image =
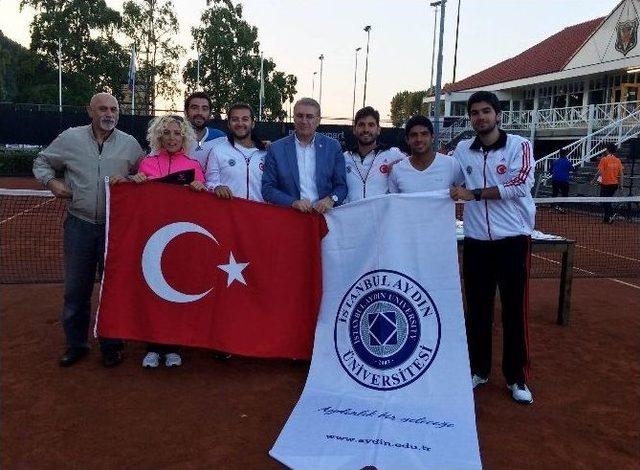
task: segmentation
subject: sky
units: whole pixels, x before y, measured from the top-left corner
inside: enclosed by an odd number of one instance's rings
[[[319,55],[324,54],[322,94],[323,116],[333,118],[352,118],[355,63],[355,49],[359,47],[356,99],[356,111],[362,104],[367,33],[362,28],[371,24],[369,63],[367,86],[367,104],[379,109],[382,120],[388,120],[391,99],[398,92],[423,90],[430,86],[434,24],[434,8],[429,6],[430,0],[242,0],[245,20],[258,28],[258,37],[265,56],[274,59],[279,70],[298,76],[298,98],[312,95],[313,71],[320,73]],[[461,0],[457,76],[459,80],[519,53],[566,27],[609,14],[620,1],[616,0]],[[0,0],[0,30],[11,39],[29,47],[29,25],[34,13],[30,8],[19,12],[19,0]],[[189,51],[183,61],[197,55],[191,48],[191,28],[199,23],[200,15],[206,7],[206,0],[173,0],[181,29],[178,41]],[[443,58],[443,85],[452,79],[458,0],[448,0],[446,4]],[[107,4],[120,11],[123,0],[107,0]],[[319,81],[317,77],[314,97],[318,99]]]

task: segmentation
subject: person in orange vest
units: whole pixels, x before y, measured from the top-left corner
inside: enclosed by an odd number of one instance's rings
[[[606,147],[606,152],[599,162],[597,171],[592,181],[593,185],[597,180],[600,184],[600,197],[613,197],[619,187],[622,187],[624,177],[622,161],[616,156],[617,148],[616,144],[608,144]],[[603,203],[604,208],[603,223],[613,223],[614,215],[611,203]]]

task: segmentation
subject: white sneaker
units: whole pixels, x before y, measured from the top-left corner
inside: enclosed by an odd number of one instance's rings
[[[142,362],[142,367],[147,368],[155,368],[159,366],[160,359],[160,355],[158,353],[154,352],[148,352],[145,356]]]
[[[525,383],[520,384],[515,383],[507,386],[510,390],[513,398],[516,402],[524,404],[529,404],[533,403],[533,397],[531,392]]]
[[[486,384],[488,382],[488,378],[485,378],[475,374],[473,374],[472,377],[472,382],[474,390],[477,386],[484,384]]]
[[[165,366],[168,367],[177,367],[181,366],[182,362],[181,357],[178,353],[169,353],[165,355]]]

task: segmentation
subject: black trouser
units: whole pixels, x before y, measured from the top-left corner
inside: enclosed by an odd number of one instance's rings
[[[560,193],[562,197],[568,197],[569,189],[569,182],[557,181],[552,181],[552,197],[557,197],[559,192]]]
[[[492,329],[495,293],[498,286],[502,305],[503,349],[502,370],[508,384],[526,382],[529,364],[528,351],[527,315],[528,309],[528,286],[531,242],[528,236],[518,236],[492,241],[484,241],[468,238],[464,238],[463,263],[463,272],[466,303],[466,313],[465,317],[471,369],[471,373],[484,377],[489,377],[491,369],[492,347]]]
[[[600,197],[612,197],[616,192],[618,188],[617,184],[613,185],[600,185]],[[603,220],[608,221],[610,220],[613,212],[611,203],[603,203],[604,213]]]
[[[163,355],[171,353],[179,353],[180,349],[179,346],[173,345],[168,345],[153,343],[147,343],[147,352],[154,352]]]

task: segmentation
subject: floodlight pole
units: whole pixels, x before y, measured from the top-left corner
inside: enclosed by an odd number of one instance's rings
[[[358,58],[358,52],[363,48],[359,47],[355,49],[355,61],[354,82],[353,98],[352,115],[352,121],[355,117],[355,112],[356,90],[357,80]]]
[[[59,96],[59,112],[62,113],[62,68],[61,64],[62,60],[61,39],[59,38],[58,38],[58,74]]]
[[[366,48],[365,69],[364,83],[363,98],[363,107],[367,106],[366,105],[367,86],[368,80],[368,64],[369,60],[370,40],[370,36],[371,26],[367,25],[363,30],[367,33],[367,44]]]
[[[319,89],[319,97],[318,102],[321,108],[322,100],[322,95],[323,75],[323,66],[324,56],[322,53],[319,57],[320,63],[320,68]]]
[[[442,74],[443,52],[444,26],[446,2],[448,0],[442,0],[431,3],[431,6],[440,6],[440,31],[436,79],[435,91],[434,130],[434,140],[433,145],[436,152],[439,148],[440,118],[440,108],[441,94]]]

